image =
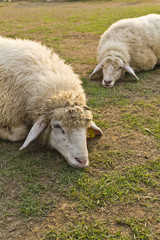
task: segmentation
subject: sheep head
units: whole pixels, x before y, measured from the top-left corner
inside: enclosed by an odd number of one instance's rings
[[[92,73],[89,78],[91,78],[95,73],[101,69],[103,70],[103,76],[102,85],[105,87],[110,86],[108,87],[113,87],[115,83],[116,82],[123,76],[125,72],[127,72],[133,76],[138,80],[138,78],[134,72],[134,70],[119,57],[117,56],[107,56],[97,65]]]
[[[41,134],[42,139],[52,148],[54,148],[62,154],[70,165],[77,168],[83,168],[88,166],[89,164],[87,145],[86,138],[86,132],[87,128],[92,128],[96,135],[101,135],[102,131],[92,122],[92,114],[89,108],[84,105],[80,106],[76,105],[71,105],[73,106],[68,106],[56,108],[47,116],[40,116],[31,129],[23,145],[20,150],[28,146],[30,142],[37,138]]]

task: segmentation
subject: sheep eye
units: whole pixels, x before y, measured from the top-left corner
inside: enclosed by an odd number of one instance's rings
[[[60,128],[61,129],[60,125],[58,124],[54,124],[54,126],[53,124],[54,128]]]
[[[122,67],[119,67],[119,69],[122,69]]]
[[[58,128],[61,129],[62,133],[65,134],[64,130],[63,130],[59,124],[54,124],[54,126],[53,124],[54,128]]]

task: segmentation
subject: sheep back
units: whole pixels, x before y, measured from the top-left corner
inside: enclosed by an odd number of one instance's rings
[[[16,40],[0,37],[0,117],[0,126],[14,126],[23,122],[31,126],[40,113],[41,106],[46,99],[46,102],[55,97],[55,106],[62,105],[62,101],[66,101],[63,96],[58,100],[56,96],[58,92],[63,91],[62,95],[64,96],[64,92],[72,91],[66,98],[73,94],[75,96],[79,96],[78,101],[85,105],[86,99],[79,77],[73,72],[72,68],[59,58],[59,56],[50,49],[40,44],[40,43],[28,40],[14,39]]]
[[[160,32],[160,15],[156,14],[151,14],[137,18],[125,19],[121,20],[111,25],[102,35],[99,42],[98,49],[98,61],[101,61],[102,57],[108,55],[108,49],[112,47],[112,51],[116,51],[124,53],[124,57],[123,57],[132,68],[137,71],[146,70],[152,69],[156,64],[160,64],[160,50],[159,46]],[[115,45],[116,46],[111,47],[109,46]]]

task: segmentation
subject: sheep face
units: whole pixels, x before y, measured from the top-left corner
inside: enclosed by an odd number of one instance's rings
[[[92,118],[92,116],[90,110],[86,110],[85,107],[73,106],[74,107],[64,108],[58,109],[54,111],[53,116],[53,117],[50,123],[51,127],[51,130],[49,138],[49,145],[53,148],[57,149],[66,159],[69,164],[74,167],[81,168],[87,167],[89,163],[88,157],[88,153],[86,139],[86,130],[89,125],[90,125]]]
[[[86,129],[85,127],[75,128],[69,128],[63,125],[63,122],[59,121],[58,122],[52,121],[51,128],[52,126],[52,130],[49,137],[49,143],[52,148],[54,148],[62,154],[70,165],[77,168],[83,168],[89,166],[88,153],[86,141]]]
[[[102,133],[100,129],[92,122],[92,115],[90,111],[87,106],[73,106],[71,107],[61,107],[54,110],[47,116],[42,116],[35,122],[28,135],[23,145],[20,150],[28,146],[30,142],[37,138],[41,132],[40,141],[43,141],[43,143],[48,144],[53,148],[54,148],[62,154],[70,165],[77,168],[83,168],[89,166],[88,153],[86,139],[86,131],[88,127],[94,131],[95,135],[101,135]]]
[[[124,69],[124,62],[118,57],[107,57],[103,59],[102,62],[103,76],[102,85],[105,87],[110,86],[108,87],[113,87],[115,83],[116,82],[123,76],[125,72]]]
[[[133,76],[135,79],[139,80],[134,71],[128,64],[124,63],[122,59],[120,57],[112,56],[107,56],[96,66],[94,70],[89,77],[89,79],[91,79],[93,75],[97,72],[102,69],[103,71],[103,76],[102,85],[105,87],[110,86],[108,87],[113,87],[116,81],[117,82],[125,73],[126,72]]]

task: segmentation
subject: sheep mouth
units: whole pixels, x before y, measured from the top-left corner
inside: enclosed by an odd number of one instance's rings
[[[109,81],[105,80],[103,80],[102,83],[103,88],[104,87],[108,87],[112,88],[114,86],[115,82],[114,80],[109,80],[111,81],[107,80]]]
[[[102,83],[103,87],[111,87],[112,86],[112,82],[110,81],[106,82],[104,82]]]
[[[89,160],[85,160],[85,162],[83,159],[79,158],[73,158],[75,157],[71,158],[66,157],[66,159],[69,165],[70,165],[75,168],[85,168],[89,166]]]

